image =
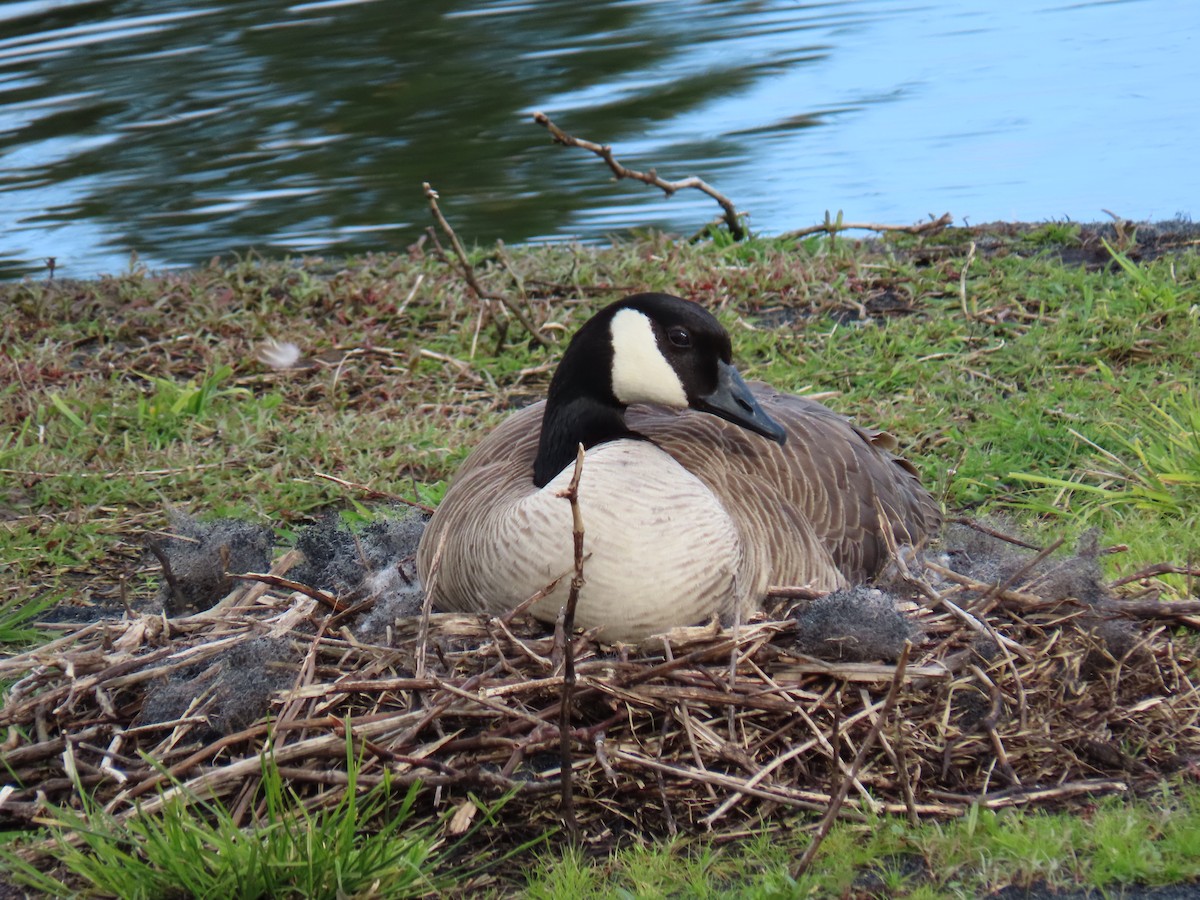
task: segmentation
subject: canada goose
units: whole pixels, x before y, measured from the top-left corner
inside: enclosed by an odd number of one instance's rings
[[[579,490],[586,558],[575,622],[584,627],[601,626],[605,640],[636,640],[670,628],[756,609],[770,584],[796,584],[827,591],[862,581],[879,570],[888,554],[877,510],[884,510],[898,545],[919,545],[940,522],[940,513],[909,463],[891,454],[896,442],[890,435],[862,430],[817,402],[744,382],[731,363],[731,338],[712,315],[692,301],[646,292],[609,305],[584,324],[570,342],[551,381],[547,398],[512,415],[480,443],[462,466],[422,536],[417,567],[437,609],[503,614],[566,574],[530,611],[542,621],[554,621],[567,596],[573,563],[572,518],[568,501],[560,496],[572,477],[578,443],[587,448]]]

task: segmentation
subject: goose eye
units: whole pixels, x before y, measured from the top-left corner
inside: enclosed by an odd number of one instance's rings
[[[690,335],[686,329],[678,326],[674,326],[668,329],[668,338],[674,346],[682,348],[687,348],[691,346],[691,340]]]

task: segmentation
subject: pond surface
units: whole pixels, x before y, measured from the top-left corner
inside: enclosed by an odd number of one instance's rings
[[[529,114],[542,109],[569,133],[612,145],[620,161],[673,178],[700,175],[732,198],[759,233],[806,226],[842,209],[848,221],[907,223],[949,211],[959,224],[994,220],[1105,219],[1107,209],[1133,220],[1196,214],[1200,198],[1200,3],[1189,0],[828,0],[590,0],[321,0],[317,2],[156,0],[21,0],[0,4],[0,278],[42,271],[47,256],[71,278],[126,270],[132,257],[153,268],[192,264],[251,247],[266,255],[402,250],[430,223],[420,183],[432,182],[450,219],[467,242],[597,239],[633,227],[654,226],[691,234],[718,215],[716,204],[693,191],[672,198],[633,182],[614,184],[600,160],[581,150],[554,146]]]

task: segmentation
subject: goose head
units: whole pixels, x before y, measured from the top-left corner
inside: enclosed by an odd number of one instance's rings
[[[730,335],[710,313],[695,303],[667,294],[645,293],[630,296],[601,310],[579,329],[564,354],[550,384],[534,470],[534,484],[544,486],[574,459],[579,442],[586,447],[621,438],[643,439],[625,426],[624,410],[633,403],[653,403],[677,409],[689,408],[712,414],[781,444],[785,441],[785,429],[764,413],[732,363]]]

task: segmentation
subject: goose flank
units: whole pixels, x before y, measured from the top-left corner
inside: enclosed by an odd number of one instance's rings
[[[481,441],[460,469],[425,531],[418,553],[418,570],[439,610],[503,614],[559,578],[557,586],[530,608],[535,617],[552,623],[566,599],[574,558],[570,506],[561,496],[573,474],[577,445],[587,448],[578,494],[584,527],[585,577],[576,612],[577,625],[600,629],[605,640],[638,640],[669,628],[756,610],[770,584],[793,584],[829,591],[868,580],[887,562],[887,530],[901,546],[920,546],[940,525],[940,511],[909,463],[895,455],[896,441],[887,433],[865,430],[813,400],[780,393],[761,383],[745,384],[732,364],[730,337],[711,314],[694,303],[665,294],[637,294],[604,308],[583,325],[567,347],[544,400],[512,415]]]

